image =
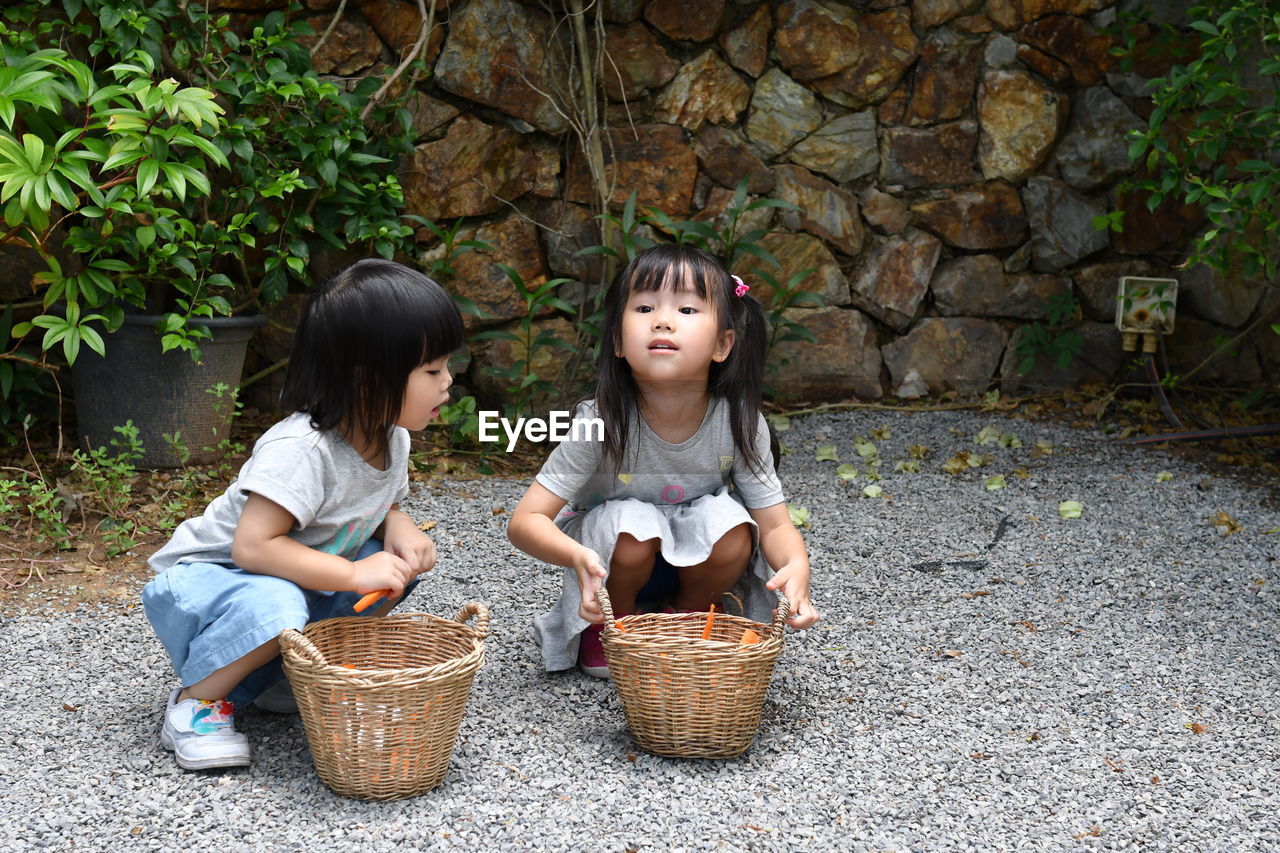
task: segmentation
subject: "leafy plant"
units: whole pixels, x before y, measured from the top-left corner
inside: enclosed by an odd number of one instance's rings
[[[1273,3],[1262,0],[1206,0],[1190,10],[1190,27],[1199,43],[1191,59],[1149,84],[1153,107],[1146,129],[1132,133],[1129,151],[1131,160],[1142,162],[1153,177],[1137,183],[1151,194],[1147,203],[1152,211],[1168,198],[1203,206],[1210,227],[1195,238],[1192,260],[1226,271],[1234,254],[1241,257],[1246,278],[1262,273],[1272,279],[1277,273],[1276,231],[1280,224],[1280,167],[1271,154],[1280,147],[1280,30]],[[1175,40],[1183,37],[1177,32],[1168,32]],[[1131,39],[1128,53],[1136,48]]]
[[[390,257],[409,248],[413,226],[400,215],[404,197],[389,164],[412,144],[411,118],[396,100],[380,101],[380,78],[368,76],[351,88],[316,75],[303,39],[314,34],[297,14],[299,2],[267,15],[259,25],[237,31],[229,14],[209,11],[207,4],[122,0],[25,0],[0,10],[0,192],[7,220],[2,242],[30,246],[49,267],[33,281],[32,299],[20,302],[8,353],[38,328],[42,353],[58,346],[62,360],[73,363],[82,345],[102,352],[104,333],[119,327],[126,305],[163,315],[158,325],[162,350],[182,349],[198,359],[200,342],[210,334],[201,319],[260,309],[312,284],[308,262],[318,250],[334,248]],[[54,365],[44,356],[35,363],[46,370]]]
[[[458,239],[463,220],[460,216],[451,226],[444,227],[426,218],[416,215],[405,215],[407,220],[419,223],[427,228],[440,240],[440,245],[423,257],[426,264],[426,274],[438,280],[449,279],[457,275],[453,263],[467,252],[476,251],[492,252],[493,247],[485,241],[473,239]],[[451,295],[461,311],[483,319],[488,316],[475,302],[454,291]]]
[[[1080,304],[1070,293],[1060,293],[1049,299],[1047,305],[1047,324],[1037,321],[1020,326],[1022,334],[1015,349],[1020,358],[1017,371],[1024,376],[1033,369],[1039,356],[1044,356],[1052,359],[1057,370],[1064,370],[1072,359],[1081,353],[1083,346],[1083,337],[1071,327],[1080,319]]]
[[[0,519],[6,519],[3,529],[32,536],[39,541],[61,550],[72,548],[70,533],[64,518],[66,499],[42,478],[22,472],[17,480],[0,480]],[[15,516],[25,516],[25,523],[18,523]],[[15,519],[12,525],[7,519]]]
[[[0,37],[6,40],[5,65],[0,72],[0,194],[7,229],[0,242],[33,248],[49,268],[36,276],[41,314],[12,326],[11,335],[19,340],[36,328],[44,328],[41,351],[59,345],[68,363],[74,362],[82,343],[102,354],[104,342],[96,326],[116,329],[124,317],[120,301],[139,303],[146,297],[135,269],[124,258],[126,244],[140,245],[138,232],[157,210],[151,196],[167,195],[182,200],[210,192],[210,182],[204,174],[210,163],[225,165],[226,159],[204,134],[220,129],[222,109],[208,90],[156,79],[154,58],[142,51],[133,51],[127,61],[115,62],[100,74],[60,49],[38,49],[28,32],[21,34],[0,23]],[[66,249],[78,260],[79,269],[65,271],[51,243],[60,226],[69,226]],[[202,303],[186,302],[186,312],[214,310],[208,298]],[[16,102],[25,103],[20,122]]]
[[[123,425],[113,428],[120,438],[112,439],[113,452],[101,447],[86,452],[78,449],[72,452],[71,474],[85,488],[83,501],[90,502],[94,510],[103,516],[97,528],[105,540],[107,556],[115,556],[136,545],[139,537],[147,532],[146,528],[129,513],[133,495],[133,482],[137,474],[135,463],[143,456],[137,428],[130,420]]]
[[[547,307],[572,314],[575,308],[556,294],[557,288],[571,280],[557,277],[537,286],[527,285],[520,274],[510,266],[498,264],[525,303],[525,312],[518,325],[519,333],[499,329],[480,332],[472,336],[472,340],[500,340],[510,342],[512,349],[512,360],[505,366],[490,364],[482,369],[487,374],[506,382],[505,390],[511,396],[505,406],[508,415],[521,413],[531,408],[532,401],[538,396],[555,393],[555,386],[553,382],[537,374],[532,365],[537,353],[545,349],[559,349],[574,352],[573,345],[557,336],[553,329],[543,329],[535,334],[533,326],[536,319]]]

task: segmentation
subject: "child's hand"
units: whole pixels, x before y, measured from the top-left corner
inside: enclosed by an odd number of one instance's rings
[[[406,585],[414,576],[415,572],[405,560],[389,551],[384,550],[352,563],[353,575],[352,590],[359,593],[367,593],[382,590],[391,590],[392,598],[399,596],[403,591]]]
[[[809,568],[806,564],[790,563],[780,568],[766,584],[770,590],[779,591],[786,597],[790,607],[790,614],[787,621],[790,626],[796,629],[803,629],[811,627],[820,619],[809,598]]]
[[[386,514],[382,527],[383,548],[404,560],[414,572],[413,577],[431,570],[436,563],[437,558],[435,545],[432,539],[419,529],[410,517],[401,511],[394,508]]]
[[[413,571],[415,577],[433,569],[437,560],[437,554],[434,542],[428,535],[414,528],[412,532],[396,538],[389,536],[384,542],[384,547],[405,561]]]
[[[598,624],[604,621],[603,611],[596,597],[596,592],[602,580],[608,575],[596,551],[583,547],[572,563],[572,567],[577,574],[582,597],[578,615],[587,621]]]

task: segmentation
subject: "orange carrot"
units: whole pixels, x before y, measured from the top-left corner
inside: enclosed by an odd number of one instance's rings
[[[621,620],[615,620],[615,627],[618,631],[624,633],[628,631],[624,626]]]
[[[740,639],[740,645],[751,645],[761,642],[761,638],[759,634],[752,629],[746,629]]]
[[[353,606],[353,610],[358,613],[364,611],[374,603],[381,598],[390,596],[392,591],[389,589],[385,589],[369,593],[364,596]]]
[[[702,632],[701,639],[705,640],[710,639],[712,629],[715,615],[715,605],[711,604],[708,616]]]

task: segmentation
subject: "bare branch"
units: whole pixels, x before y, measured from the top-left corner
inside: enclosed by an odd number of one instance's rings
[[[309,52],[312,57],[316,55],[336,28],[344,13],[347,0],[341,0],[340,4],[325,30],[316,44],[312,46]]]
[[[422,21],[422,25],[418,40],[403,58],[399,65],[392,74],[373,95],[361,112],[360,117],[362,121],[367,120],[368,116],[389,90],[394,83],[405,71],[425,50],[429,37],[435,26],[436,0],[431,0],[429,10],[424,4],[423,0],[418,0],[418,6]]]

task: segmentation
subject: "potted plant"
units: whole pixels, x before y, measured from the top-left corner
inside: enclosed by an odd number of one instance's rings
[[[310,31],[276,11],[242,35],[231,29],[229,15],[210,14],[201,4],[137,3],[129,0],[29,0],[4,10],[0,28],[0,197],[6,219],[2,242],[30,247],[45,263],[16,307],[9,353],[0,355],[0,396],[8,396],[3,367],[73,365],[81,439],[102,444],[126,418],[139,426],[147,466],[180,464],[181,454],[161,437],[177,433],[190,450],[218,443],[211,428],[225,426],[225,401],[211,399],[206,389],[238,384],[247,342],[265,307],[311,285],[309,260],[321,247],[390,256],[405,249],[413,229],[399,217],[402,198],[396,178],[381,166],[409,145],[407,117],[369,98],[380,81],[371,77],[350,91],[316,76],[302,39]],[[139,378],[124,378],[125,366],[142,366]],[[39,345],[35,360],[17,347]]]

